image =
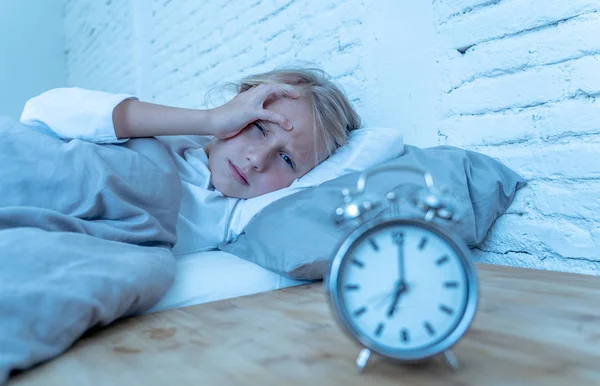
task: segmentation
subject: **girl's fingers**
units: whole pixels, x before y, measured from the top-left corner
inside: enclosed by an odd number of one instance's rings
[[[262,110],[259,114],[258,120],[268,121],[277,124],[285,130],[292,130],[293,127],[289,120],[281,115],[269,110]]]
[[[269,85],[265,84],[261,84],[245,92],[253,91],[253,95],[250,100],[253,100],[252,104],[256,103],[255,119],[252,120],[259,120],[268,121],[276,124],[286,130],[292,130],[292,126],[288,119],[272,111],[264,109],[264,105],[268,100],[279,96],[282,97],[287,97],[295,99],[300,97],[300,93],[291,86],[287,85],[273,84]]]
[[[264,102],[273,97],[282,96],[296,99],[300,97],[300,93],[291,86],[287,85],[270,85],[262,84],[255,88],[260,99],[261,108]],[[268,121],[277,124],[285,130],[292,130],[292,125],[288,119],[277,113],[263,108],[260,110],[258,119]]]

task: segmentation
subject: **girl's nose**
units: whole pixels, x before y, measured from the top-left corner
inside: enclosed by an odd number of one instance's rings
[[[260,172],[264,169],[266,165],[268,160],[269,150],[263,147],[258,147],[253,149],[248,149],[247,158],[250,164],[255,170]]]

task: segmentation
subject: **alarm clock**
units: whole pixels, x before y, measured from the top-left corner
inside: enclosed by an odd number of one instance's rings
[[[344,203],[334,211],[335,222],[340,225],[353,224],[354,228],[335,250],[325,282],[330,307],[338,323],[350,338],[363,347],[356,361],[357,371],[363,371],[372,353],[403,363],[411,363],[429,360],[439,355],[452,370],[460,366],[450,349],[466,332],[474,317],[478,301],[478,285],[476,271],[468,248],[464,241],[447,226],[436,225],[431,221],[436,217],[452,222],[453,210],[433,184],[432,176],[426,171],[414,167],[389,165],[368,170],[360,175],[355,190],[343,189]],[[366,196],[364,191],[368,177],[382,171],[404,170],[419,173],[425,178],[426,188],[410,200],[419,208],[422,218],[404,217],[399,213],[398,198],[393,189],[380,199]],[[380,209],[383,215],[365,221],[367,213]]]

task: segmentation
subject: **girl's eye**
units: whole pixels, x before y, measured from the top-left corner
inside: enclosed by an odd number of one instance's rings
[[[293,162],[291,158],[286,154],[281,154],[282,159],[295,171],[295,167]],[[259,130],[259,131],[262,135],[266,137],[267,133],[267,131],[261,124],[257,122],[253,122],[252,125]]]
[[[264,136],[266,135],[266,131],[264,127],[258,123],[256,122],[253,123],[253,124],[262,134]]]
[[[293,161],[291,159],[288,155],[284,154],[281,154],[282,158],[293,170],[294,168]]]

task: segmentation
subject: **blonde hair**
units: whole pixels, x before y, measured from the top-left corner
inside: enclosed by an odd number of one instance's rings
[[[313,134],[315,145],[319,137],[323,139],[328,158],[338,148],[346,144],[350,131],[357,129],[361,126],[361,119],[355,110],[342,89],[331,80],[328,74],[318,68],[291,67],[280,67],[268,72],[248,76],[235,83],[238,92],[242,92],[260,84],[267,84],[290,85],[307,97],[312,109],[314,120]],[[319,163],[317,148],[315,146],[315,165]]]

